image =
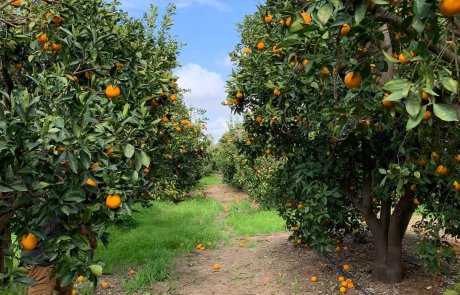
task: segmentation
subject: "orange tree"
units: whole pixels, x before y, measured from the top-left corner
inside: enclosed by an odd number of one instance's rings
[[[103,267],[91,260],[98,238],[107,243],[106,227],[119,216],[131,213],[131,205],[135,202],[146,203],[149,199],[145,192],[154,190],[160,185],[148,175],[170,165],[172,175],[182,175],[205,156],[206,141],[197,124],[185,135],[176,135],[178,141],[190,143],[192,161],[185,157],[180,164],[188,167],[180,170],[177,163],[164,162],[162,134],[162,117],[173,115],[188,121],[190,115],[180,99],[181,92],[172,71],[177,65],[178,44],[169,34],[175,7],[170,6],[158,27],[156,8],[142,20],[134,20],[116,8],[116,4],[97,0],[83,1],[8,1],[0,3],[0,56],[0,230],[2,237],[0,267],[3,278],[12,277],[25,282],[18,273],[13,273],[18,244],[25,251],[39,247],[43,249],[50,260],[58,265],[57,274],[62,277],[62,285],[68,284],[77,274],[89,276],[93,279],[101,273]],[[50,236],[44,231],[45,225],[57,225],[56,229]],[[185,190],[191,186],[190,181],[176,188]],[[11,233],[17,238],[19,243],[11,243]],[[192,153],[200,153],[195,159]]]
[[[413,213],[419,204],[423,204],[423,232],[417,247],[420,251],[422,260],[434,270],[453,258],[453,248],[443,240],[444,235],[460,236],[460,215],[459,132],[458,116],[460,112],[458,93],[459,61],[457,44],[460,35],[459,2],[450,0],[436,1],[423,0],[405,1],[372,0],[368,1],[314,0],[308,1],[267,1],[256,14],[247,16],[240,26],[242,41],[230,55],[238,67],[228,84],[229,96],[227,102],[234,112],[244,115],[244,126],[248,137],[237,144],[241,152],[253,159],[269,154],[286,159],[283,176],[275,184],[289,189],[273,198],[292,231],[295,241],[323,250],[332,250],[336,239],[358,228],[362,219],[372,234],[375,250],[373,277],[377,280],[396,282],[402,280],[402,241]],[[243,144],[249,139],[254,142],[250,146]]]

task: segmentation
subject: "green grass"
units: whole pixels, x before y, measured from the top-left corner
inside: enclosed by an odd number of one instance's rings
[[[203,178],[198,182],[197,187],[197,188],[201,188],[208,185],[216,185],[223,184],[221,177],[216,174],[212,174]]]
[[[134,213],[134,219],[139,224],[135,227],[126,229],[115,227],[110,228],[111,237],[109,247],[99,247],[95,258],[104,260],[106,267],[105,271],[111,273],[118,272],[124,274],[130,267],[138,271],[134,281],[123,284],[126,291],[137,290],[141,287],[149,286],[153,283],[167,278],[173,267],[175,257],[184,252],[192,250],[197,244],[198,240],[206,243],[210,241],[215,246],[220,238],[227,238],[223,235],[224,223],[216,220],[218,215],[222,210],[222,204],[212,200],[201,199],[203,200],[190,200],[176,205],[168,202],[155,202],[151,208],[142,208],[139,213]]]
[[[252,208],[250,203],[245,200],[237,202],[234,202],[230,208],[227,223],[230,226],[235,229],[237,235],[241,236],[279,232],[286,230],[284,220],[274,211],[269,211]]]

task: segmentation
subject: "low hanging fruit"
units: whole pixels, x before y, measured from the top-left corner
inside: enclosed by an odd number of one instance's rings
[[[24,250],[29,251],[35,249],[37,245],[38,241],[36,237],[33,233],[27,233],[29,234],[25,235],[22,237],[20,242]]]
[[[91,187],[95,187],[99,186],[97,184],[93,179],[89,178],[88,178],[86,182],[86,185],[93,186]]]
[[[361,85],[362,79],[360,74],[352,71],[353,72],[349,72],[345,77],[344,82],[347,88],[352,89],[357,88]]]
[[[350,32],[351,28],[348,24],[345,24],[341,27],[340,32],[340,36],[345,36]]]
[[[457,16],[455,15],[460,14],[460,1],[456,0],[442,0],[439,5],[438,7],[440,12],[445,16],[450,17]]]
[[[111,209],[116,209],[120,207],[122,203],[121,199],[119,195],[114,194],[112,195],[108,195],[106,199],[106,206]]]
[[[115,98],[121,95],[121,89],[119,87],[111,85],[108,85],[106,88],[105,93],[107,98],[112,99],[110,98]]]
[[[270,24],[272,21],[273,20],[273,16],[270,14],[269,14],[265,16],[264,19],[265,23]]]

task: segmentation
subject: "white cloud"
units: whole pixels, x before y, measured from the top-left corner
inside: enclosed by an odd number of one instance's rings
[[[208,127],[208,132],[211,133],[215,141],[217,141],[227,129],[227,122],[230,122],[231,114],[229,108],[221,104],[226,100],[225,82],[222,76],[218,73],[213,72],[206,69],[197,64],[190,63],[181,68],[176,71],[176,74],[179,78],[178,83],[181,88],[191,90],[184,95],[186,104],[198,108],[205,109],[207,112],[205,116],[209,118]]]

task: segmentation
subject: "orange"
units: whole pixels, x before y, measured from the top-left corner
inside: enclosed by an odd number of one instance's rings
[[[15,62],[14,67],[19,70],[20,69],[22,68],[22,64],[20,63],[16,63]]]
[[[425,111],[424,115],[423,116],[423,121],[427,122],[428,121],[432,118],[432,113],[429,111]]]
[[[85,71],[84,76],[85,78],[89,80],[90,79],[92,78],[93,73],[90,71]]]
[[[177,83],[176,82],[172,82],[171,85],[172,88],[175,89],[177,88]]]
[[[417,184],[411,184],[410,187],[411,192],[412,191],[416,191],[417,186],[415,185]]]
[[[307,66],[309,62],[309,60],[308,59],[304,59],[302,62],[302,63],[303,66]]]
[[[38,241],[35,235],[34,234],[29,232],[27,235],[25,235],[22,237],[20,242],[24,250],[29,251],[35,249],[37,245]]]
[[[47,51],[50,49],[49,43],[45,43],[44,45],[43,43],[43,48],[46,52]]]
[[[454,188],[456,191],[460,191],[460,184],[456,179],[453,184]]]
[[[394,105],[394,102],[392,101],[388,101],[384,99],[381,101],[381,102],[384,107],[390,107]]]
[[[67,149],[66,148],[62,146],[58,146],[54,149],[59,152],[63,152]]]
[[[219,270],[220,269],[220,265],[216,263],[216,264],[213,265],[213,269],[215,270]]]
[[[171,102],[173,102],[177,99],[176,95],[172,94],[171,94],[169,99],[170,99]]]
[[[256,122],[260,124],[261,122],[262,124],[263,118],[259,116],[258,116],[256,118]]]
[[[456,0],[442,0],[438,7],[442,15],[443,14],[445,16],[450,17],[454,16],[460,13],[460,1]]]
[[[252,141],[251,140],[247,140],[245,144],[247,145],[251,145],[252,143]]]
[[[353,282],[348,282],[347,285],[347,287],[351,289],[355,287]]]
[[[265,23],[266,23],[268,24],[272,22],[273,18],[274,17],[270,14],[269,14],[265,16],[264,19]]]
[[[460,163],[460,154],[458,154],[454,156],[454,160],[456,163]]]
[[[120,69],[124,67],[124,64],[119,62],[116,62],[115,65],[118,69]]]
[[[447,175],[448,171],[448,168],[443,165],[439,165],[436,170],[439,175],[443,176]]]
[[[276,88],[274,90],[274,94],[275,96],[279,96],[280,94],[280,90]]]
[[[99,186],[97,184],[93,179],[89,178],[88,178],[86,182],[87,185],[95,187]]]
[[[180,132],[183,130],[179,127],[177,127],[175,128],[176,132]]]
[[[395,40],[399,41],[401,38],[402,34],[399,32],[395,34]]]
[[[330,76],[330,72],[328,68],[329,67],[323,66],[320,72],[320,77],[322,78],[326,78],[324,77]]]
[[[56,43],[52,43],[51,48],[51,49],[55,51],[59,51],[62,50],[63,47],[62,44]]]
[[[15,1],[14,1],[10,4],[13,6],[17,8],[21,6],[21,0],[17,0]]]
[[[244,247],[244,243],[242,242],[240,242],[239,245],[240,248]]]
[[[440,159],[440,155],[436,152],[434,150],[431,154],[431,157],[436,161],[438,161]]]
[[[150,169],[147,167],[146,166],[143,170],[143,172],[147,174],[148,173],[150,172]]]
[[[106,149],[106,153],[109,155],[113,154],[114,150],[112,146],[111,146]]]
[[[93,170],[97,170],[95,169],[99,168],[99,162],[95,162],[91,164],[91,169]]]
[[[411,61],[409,60],[407,60],[405,56],[403,56],[405,55],[401,53],[398,57],[399,62],[403,65],[407,64]]]
[[[151,102],[151,106],[154,107],[158,107],[159,106],[159,102],[155,100],[152,100]]]
[[[422,158],[418,160],[418,162],[420,166],[424,166],[426,164],[426,160]]]
[[[100,283],[100,286],[104,289],[108,288],[109,286],[110,285],[106,282],[104,281]]]
[[[317,277],[316,276],[312,276],[310,280],[312,281],[310,282],[317,282]]]
[[[342,281],[341,284],[341,286],[346,287],[347,287],[348,283],[347,281]]]
[[[290,27],[292,22],[292,18],[290,17],[288,17],[285,22],[285,25],[288,27]]]
[[[270,149],[266,149],[265,152],[265,153],[267,156],[270,155],[271,152]]]
[[[236,98],[239,99],[243,98],[243,93],[239,91],[236,93]]]
[[[298,209],[303,209],[304,207],[302,203],[299,203],[297,206]]]
[[[78,283],[82,283],[84,280],[85,279],[84,276],[80,275],[81,276],[78,276],[76,280]]]
[[[339,276],[338,279],[339,282],[341,282],[345,281],[345,278],[343,276]]]
[[[243,51],[247,56],[249,54],[251,50],[247,47],[246,46],[243,50]]]
[[[349,72],[345,77],[344,82],[347,88],[351,89],[358,88],[360,85],[362,81],[362,79],[359,73],[355,72],[351,71],[353,72]]]
[[[48,42],[48,38],[46,34],[42,33],[43,34],[40,34],[38,39],[40,43],[44,43]]]
[[[348,265],[343,265],[343,270],[349,270],[350,268],[350,266]]]
[[[119,208],[122,203],[121,199],[119,195],[113,194],[115,195],[108,195],[106,199],[106,206],[111,209],[115,209]]]
[[[162,122],[165,123],[169,122],[169,118],[167,116],[163,116],[162,118]]]
[[[340,36],[344,36],[346,35],[350,32],[351,28],[348,24],[345,24],[341,27],[340,32]]]
[[[257,45],[258,50],[263,50],[265,46],[265,45],[261,40]]]
[[[111,85],[107,85],[105,92],[107,98],[111,99],[120,96],[121,92],[121,89],[119,87]]]
[[[311,24],[312,20],[312,19],[309,13],[303,12],[302,11],[301,15],[303,19],[306,24]]]
[[[301,239],[297,239],[296,242],[297,245],[299,245],[303,242],[302,241]]]
[[[427,93],[426,92],[422,92],[421,96],[422,98],[422,100],[427,101],[429,100],[429,97]]]
[[[348,290],[344,287],[341,287],[340,290],[341,293],[346,293],[347,291]]]
[[[272,51],[274,53],[280,53],[282,50],[276,46],[273,46]]]
[[[52,22],[55,24],[60,24],[64,21],[63,20],[62,18],[58,16],[54,16],[52,19]]]

